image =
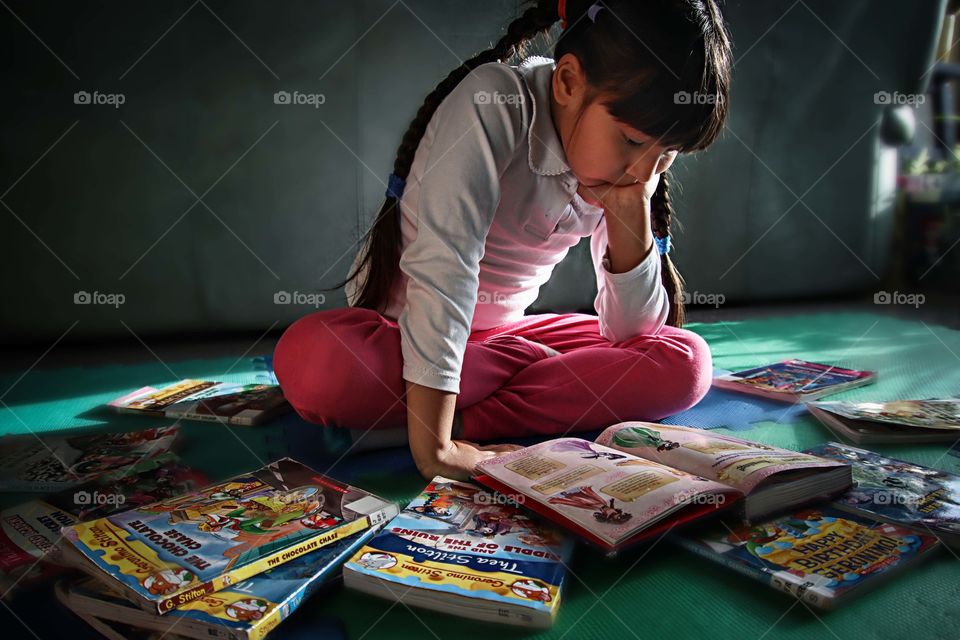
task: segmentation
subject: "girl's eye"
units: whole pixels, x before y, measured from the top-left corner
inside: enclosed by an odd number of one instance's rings
[[[623,139],[629,144],[633,146],[643,146],[644,142],[638,142],[631,139],[626,136],[623,136]]]

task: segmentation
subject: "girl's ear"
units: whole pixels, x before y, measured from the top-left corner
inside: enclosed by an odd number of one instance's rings
[[[575,55],[569,53],[563,55],[556,64],[552,80],[552,87],[555,101],[559,106],[577,108],[584,99],[587,87],[586,77],[581,64]]]

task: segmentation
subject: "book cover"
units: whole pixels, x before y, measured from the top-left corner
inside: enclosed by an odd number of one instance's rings
[[[265,637],[322,587],[339,578],[342,564],[380,530],[372,528],[312,552],[225,589],[184,605],[164,616],[139,609],[102,582],[89,578],[71,584],[67,588],[71,608],[80,613],[120,623],[131,624],[141,629],[164,631],[170,629],[183,636],[197,638],[220,637],[236,640],[258,640]]]
[[[888,457],[870,451],[832,442],[813,447],[807,452],[851,464],[855,487],[833,500],[839,508],[869,515],[882,520],[899,523],[942,536],[945,542],[956,544],[960,538],[960,476],[943,471]]]
[[[396,505],[317,472],[287,457],[259,469],[184,495],[64,528],[64,536],[88,562],[83,566],[99,569],[102,578],[110,578],[146,607],[164,613],[350,535],[386,521],[397,513]]]
[[[112,472],[122,473],[124,469],[153,457],[160,456],[171,450],[179,434],[178,426],[174,425],[131,432],[70,435],[66,434],[49,435],[5,436],[0,439],[0,490],[46,493],[72,487]]]
[[[142,414],[187,420],[214,421],[246,426],[258,424],[290,409],[278,384],[239,384],[200,380],[184,380],[162,388],[144,387],[110,402],[109,406],[123,412]]]
[[[927,429],[960,430],[960,399],[930,399],[926,400],[903,400],[879,402],[819,401],[809,405],[851,420],[872,422],[895,426],[903,426]]]
[[[830,365],[794,359],[715,377],[712,383],[717,387],[791,400],[798,398],[813,398],[873,382],[876,374],[874,372],[843,368]]]
[[[97,479],[52,495],[7,508],[0,512],[0,583],[6,592],[14,585],[20,585],[60,573],[59,554],[62,527],[71,525],[81,520],[96,518],[192,491],[206,483],[206,477],[180,462],[175,454],[169,452],[161,456],[149,459],[126,470],[123,475],[116,474]]]
[[[729,524],[721,522],[697,531],[672,535],[671,540],[700,555],[750,576],[819,608],[829,609],[852,594],[861,591],[928,556],[940,544],[935,537],[824,506],[801,510],[757,524]]]
[[[348,586],[358,588],[358,575],[388,583],[380,588],[365,588],[367,592],[463,616],[529,626],[549,626],[559,606],[565,573],[565,563],[571,551],[571,541],[555,527],[531,516],[516,506],[471,484],[437,477],[395,518],[345,564],[344,577]]]

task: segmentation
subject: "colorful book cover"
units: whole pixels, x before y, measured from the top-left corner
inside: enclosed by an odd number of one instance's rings
[[[832,442],[811,448],[808,452],[818,456],[845,462],[851,465],[855,487],[848,492],[834,499],[838,507],[858,513],[865,513],[882,520],[903,524],[945,536],[945,540],[953,542],[960,538],[960,476],[943,471],[880,455],[873,452]]]
[[[865,588],[929,555],[940,543],[935,537],[825,506],[797,511],[762,523],[731,525],[721,523],[694,532],[672,535],[671,540],[700,555],[751,576],[816,607],[829,609],[848,596]]]
[[[173,425],[132,432],[76,435],[26,436],[6,436],[0,439],[0,491],[52,492],[75,486],[109,473],[123,473],[124,469],[153,457],[160,456],[171,450],[179,434],[178,426]]]
[[[163,616],[141,610],[99,580],[87,579],[68,586],[69,601],[82,612],[103,619],[129,623],[142,628],[161,630],[171,629],[187,637],[205,638],[213,636],[239,640],[259,640],[267,635],[325,585],[339,577],[342,564],[378,532],[379,528],[372,528],[312,552],[225,589],[184,605]],[[183,618],[178,623],[173,618]]]
[[[144,387],[110,402],[109,406],[123,412],[190,420],[215,421],[240,425],[254,425],[289,410],[289,405],[286,401],[279,386],[275,384],[239,384],[200,380],[184,380],[159,389],[152,387]]]
[[[458,615],[533,626],[549,626],[559,606],[565,573],[565,563],[571,551],[571,541],[553,526],[532,517],[516,506],[473,485],[437,477],[395,518],[344,566],[344,579],[348,587],[362,588],[362,582],[381,581],[396,586],[362,589],[383,596],[400,592],[404,602],[450,612],[456,607]]]
[[[64,528],[64,535],[87,561],[86,568],[96,567],[149,609],[163,613],[361,531],[390,519],[397,513],[396,505],[357,488],[325,476],[287,457],[256,470],[178,497]]]
[[[773,364],[728,374],[714,378],[714,385],[724,388],[767,393],[773,395],[812,397],[860,385],[872,381],[875,376],[873,372],[850,369],[796,359],[792,359]]]
[[[851,420],[876,422],[896,426],[905,426],[921,428],[956,430],[960,429],[960,399],[930,399],[926,400],[904,400],[880,402],[821,401],[809,403],[813,406]]]
[[[59,543],[61,539],[61,528],[83,520],[101,517],[127,509],[183,494],[204,485],[207,479],[198,472],[180,462],[175,454],[169,452],[162,456],[150,459],[130,468],[122,475],[116,474],[95,480],[41,499],[34,500],[4,509],[0,514],[0,584],[7,588],[59,573],[59,567],[52,563],[59,560]]]

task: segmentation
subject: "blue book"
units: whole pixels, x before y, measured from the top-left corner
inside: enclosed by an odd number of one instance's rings
[[[913,566],[941,546],[936,537],[858,515],[848,514],[829,506],[816,506],[795,511],[763,522],[736,524],[720,522],[705,528],[668,536],[671,541],[701,556],[765,583],[810,605],[823,609],[831,609],[850,597],[882,582],[898,572]]]
[[[202,639],[214,637],[236,640],[257,640],[263,638],[287,618],[306,600],[324,586],[339,578],[342,564],[374,536],[378,529],[369,529],[307,554],[233,586],[189,603],[162,616],[139,608],[103,582],[89,578],[76,582],[58,585],[57,594],[59,599],[82,618],[135,627],[141,630],[162,632],[170,630],[178,636]]]
[[[436,477],[409,505],[366,545],[356,552],[344,567],[344,582],[347,587],[410,605],[480,620],[530,627],[550,627],[558,609],[572,541],[555,527],[528,514],[504,498],[487,492],[474,485]]]

